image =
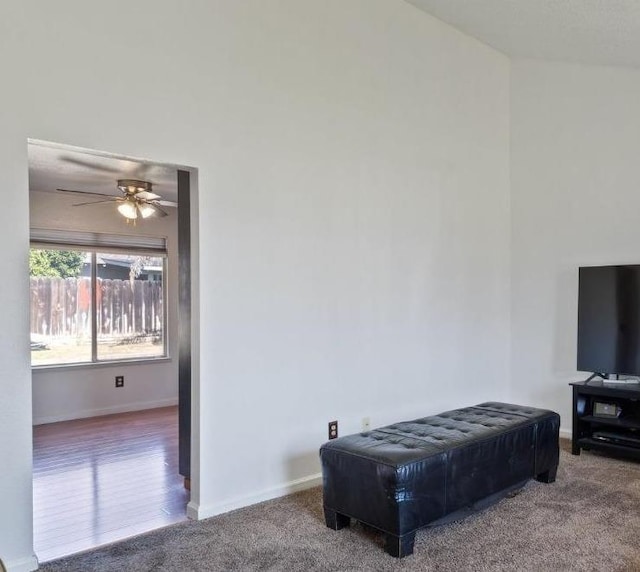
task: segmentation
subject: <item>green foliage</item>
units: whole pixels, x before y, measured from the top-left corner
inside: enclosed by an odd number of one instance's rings
[[[30,275],[33,276],[58,276],[58,275],[51,266],[45,251],[31,249],[29,257]]]
[[[76,277],[80,274],[84,258],[82,253],[74,251],[50,250],[41,250],[31,249],[29,259],[31,276],[47,277],[59,277],[63,278]]]

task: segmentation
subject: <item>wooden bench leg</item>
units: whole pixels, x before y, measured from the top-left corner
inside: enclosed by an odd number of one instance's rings
[[[339,530],[350,525],[350,518],[324,506],[324,510],[326,526],[334,530]]]
[[[547,483],[551,483],[555,482],[556,478],[557,469],[557,465],[540,474],[536,475],[536,480],[540,482]]]
[[[385,535],[385,549],[387,553],[396,558],[401,558],[412,554],[414,549],[415,531],[414,532],[406,534],[402,536],[397,536],[387,533]]]

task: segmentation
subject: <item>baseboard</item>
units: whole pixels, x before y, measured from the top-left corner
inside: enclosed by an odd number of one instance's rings
[[[277,486],[266,489],[260,492],[220,503],[202,506],[190,501],[187,506],[187,516],[192,519],[199,520],[207,518],[248,506],[318,486],[322,483],[322,473],[312,475],[290,481]]]
[[[38,569],[39,565],[35,554],[28,557],[13,561],[4,563],[4,569],[7,572],[32,572]],[[0,562],[0,570],[3,570],[2,566],[3,562]]]
[[[208,518],[234,510],[304,490],[318,486],[322,484],[322,474],[318,473],[310,476],[290,481],[282,485],[270,488],[258,493],[237,498],[233,500],[211,505],[200,506],[199,504],[192,501],[187,504],[187,515],[189,519],[198,520]],[[559,434],[561,438],[572,439],[572,430],[560,428]]]
[[[178,397],[173,398],[163,399],[154,401],[129,403],[115,406],[78,411],[59,415],[39,417],[33,419],[33,425],[37,425],[92,417],[143,410],[178,405]]]

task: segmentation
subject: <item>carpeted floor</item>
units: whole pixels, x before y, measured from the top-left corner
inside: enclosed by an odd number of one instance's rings
[[[382,537],[359,524],[336,532],[324,526],[320,488],[250,507],[203,521],[182,523],[119,543],[43,565],[43,572],[94,571],[281,571],[394,571],[398,570],[469,571],[640,571],[640,464],[583,452],[579,458],[568,453],[564,444],[556,483],[547,485],[532,481],[520,491],[487,510],[459,522],[417,532],[414,555],[401,560],[390,557],[382,550]]]

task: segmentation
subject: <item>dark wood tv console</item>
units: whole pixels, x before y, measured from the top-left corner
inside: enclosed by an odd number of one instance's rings
[[[572,453],[579,456],[581,449],[590,450],[591,449],[640,460],[640,384],[617,384],[594,379],[588,382],[584,381],[572,383],[573,397]]]

